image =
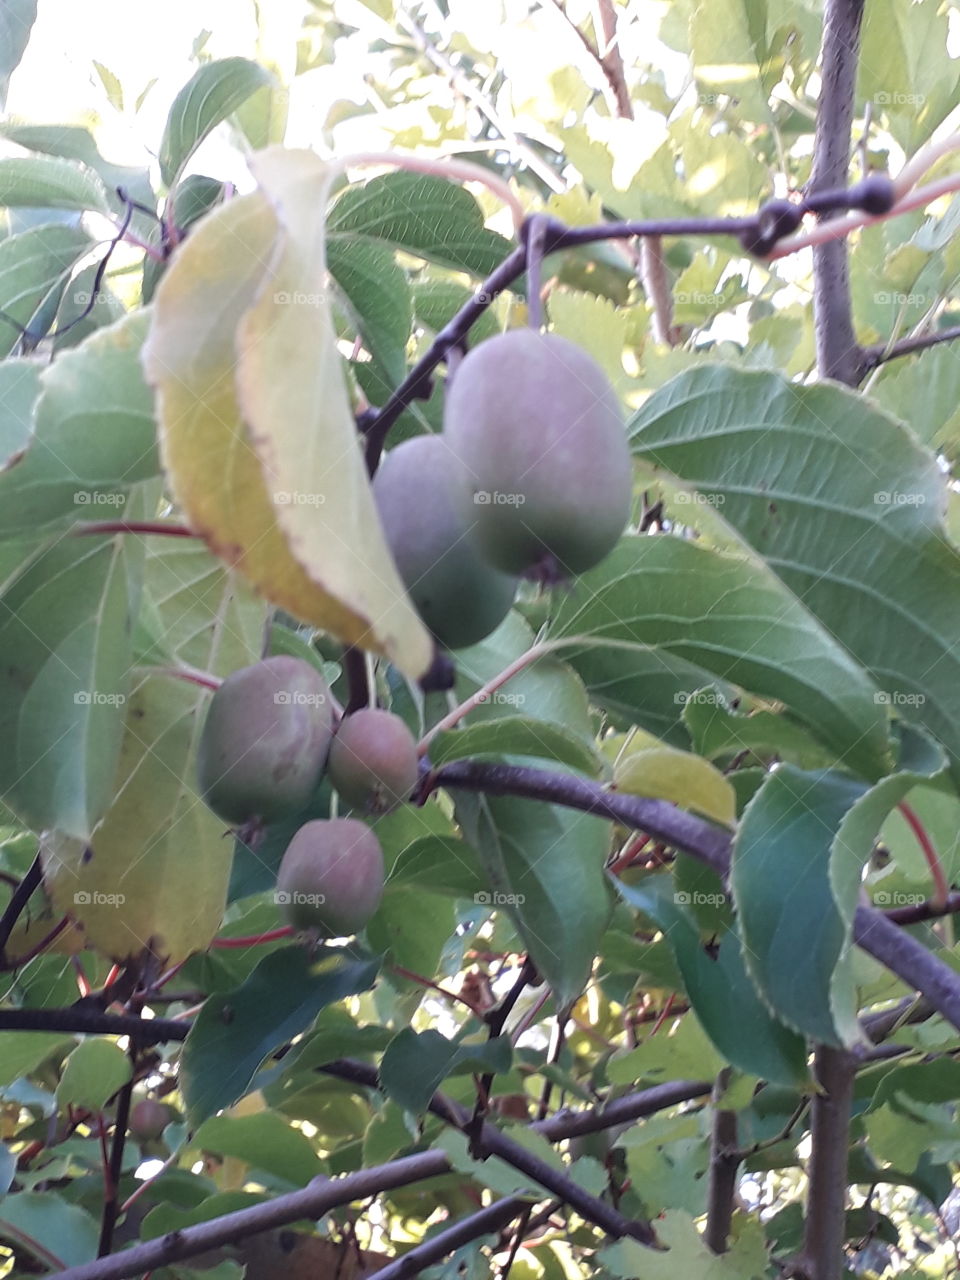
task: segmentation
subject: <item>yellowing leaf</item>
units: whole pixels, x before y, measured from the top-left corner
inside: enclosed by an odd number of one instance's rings
[[[623,758],[615,770],[614,783],[618,789],[635,795],[665,800],[700,813],[726,826],[733,826],[736,818],[736,796],[733,786],[716,767],[699,755],[664,746],[639,750]]]
[[[241,409],[276,504],[277,519],[294,557],[317,583],[366,622],[369,629],[343,638],[385,653],[413,677],[422,673],[430,663],[433,646],[401,583],[379,523],[343,375],[328,303],[325,228],[331,176],[328,167],[311,152],[271,148],[256,155],[250,163],[283,228],[254,306],[243,316],[238,333],[238,384]]]
[[[386,548],[363,565],[359,583],[344,583],[341,573],[332,589],[315,563],[311,573],[294,556],[276,517],[280,483],[266,477],[248,436],[235,390],[237,327],[257,296],[280,233],[276,217],[263,196],[255,194],[230,201],[202,221],[181,248],[156,293],[152,328],[143,355],[148,378],[158,391],[161,454],[175,497],[192,527],[220,557],[242,574],[273,604],[351,644],[361,644],[387,654],[410,675],[419,675],[429,663],[430,643],[405,597]],[[298,500],[308,489],[317,499],[297,531],[308,539],[313,561],[337,558],[344,539],[355,549],[370,542],[356,528],[365,521],[379,530],[355,440],[346,449],[341,439],[339,462],[322,479],[337,496],[328,513],[319,498],[326,497],[305,462],[285,496]],[[284,383],[298,376],[286,353],[275,349],[258,376]],[[372,622],[390,613],[404,623],[402,644]],[[285,418],[276,428],[291,432],[305,449],[298,425]],[[335,531],[329,526],[346,508],[346,519]],[[342,375],[336,368],[336,394],[343,396]],[[378,598],[366,588],[371,579],[383,594]],[[328,440],[330,466],[336,462],[335,446]],[[312,389],[322,400],[332,391]]]

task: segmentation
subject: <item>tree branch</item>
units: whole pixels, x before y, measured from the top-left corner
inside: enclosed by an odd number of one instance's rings
[[[559,1172],[507,1135],[488,1123],[473,1126],[471,1113],[452,1099],[438,1092],[429,1101],[428,1110],[449,1125],[470,1136],[472,1147],[485,1156],[495,1156],[527,1176],[577,1211],[585,1220],[591,1222],[616,1240],[627,1236],[648,1245],[656,1244],[656,1236],[649,1224],[638,1220],[629,1220],[609,1205],[588,1193],[569,1177]],[[377,1089],[379,1085],[379,1073],[376,1067],[351,1060],[339,1060],[318,1068],[322,1073]]]
[[[846,184],[848,177],[860,31],[865,0],[826,0],[821,51],[821,91],[818,105],[812,168],[807,190],[812,193]],[[862,376],[860,349],[853,328],[846,240],[840,240],[814,247],[814,305],[817,363],[820,376],[855,386]]]
[[[450,1166],[445,1152],[428,1151],[333,1179],[316,1178],[305,1188],[197,1225],[169,1232],[163,1236],[116,1254],[58,1272],[49,1280],[125,1280],[169,1264],[302,1219],[316,1220],[334,1208],[449,1172]]]
[[[891,343],[877,344],[862,349],[861,370],[864,375],[888,361],[930,348],[941,343],[960,339],[960,326],[952,326],[935,332],[898,340]]]
[[[808,1187],[802,1267],[811,1280],[842,1280],[844,1273],[845,1208],[850,1117],[857,1059],[845,1051],[822,1045],[816,1051],[814,1073],[822,1091],[814,1096],[811,1109],[811,1154],[808,1173]]]
[[[497,1201],[492,1205],[466,1217],[415,1247],[376,1273],[378,1280],[407,1280],[471,1241],[500,1229],[530,1207],[530,1201],[519,1197],[507,1197]]]
[[[42,863],[39,851],[27,871],[14,890],[0,920],[0,958],[5,968],[7,964],[5,949],[13,929],[35,890],[39,887],[42,881]]]
[[[731,1068],[725,1068],[718,1073],[712,1095],[714,1110],[712,1129],[706,1226],[704,1232],[704,1242],[716,1255],[727,1251],[736,1195],[740,1162],[738,1147],[738,1125],[736,1111],[721,1109],[718,1105],[731,1080]]]

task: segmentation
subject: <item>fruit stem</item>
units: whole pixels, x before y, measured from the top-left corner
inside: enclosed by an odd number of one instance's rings
[[[462,182],[475,182],[484,185],[510,209],[516,232],[518,236],[525,217],[525,212],[519,200],[505,181],[492,171],[468,161],[452,158],[434,158],[420,157],[392,151],[358,153],[344,157],[331,166],[331,176],[362,166],[386,166]]]
[[[913,809],[905,802],[901,802],[898,806],[899,811],[913,832],[928,864],[934,886],[934,892],[930,900],[933,905],[939,909],[945,908],[949,895],[949,887],[940,860],[923,823]]]
[[[210,673],[186,666],[169,667],[146,667],[137,669],[147,672],[152,675],[163,675],[216,691],[223,682],[221,678]]]
[[[451,991],[424,976],[398,965],[392,965],[391,970],[399,976],[427,988],[434,990],[448,1000],[461,1003],[474,1015],[479,1016],[481,1012],[474,1003],[457,993]]]
[[[489,697],[511,679],[540,658],[572,642],[572,638],[565,637],[560,640],[543,642],[532,646],[440,720],[425,734],[418,745],[418,754],[421,758],[427,754],[430,744],[437,735],[456,726],[461,720],[478,706],[487,701]]]

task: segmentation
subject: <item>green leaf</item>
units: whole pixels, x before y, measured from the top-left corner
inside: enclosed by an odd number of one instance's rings
[[[514,247],[502,236],[485,228],[483,214],[475,199],[463,187],[444,179],[399,171],[347,188],[332,207],[328,223],[331,235],[348,232],[381,241],[446,267],[468,272],[482,278],[490,274]]]
[[[89,238],[81,228],[58,224],[49,224],[35,227],[0,241],[0,309],[17,324],[26,327],[43,301],[62,280],[75,264],[91,247]],[[8,356],[19,339],[19,332],[8,321],[0,325],[0,357]]]
[[[113,794],[129,679],[130,655],[131,575],[140,551],[120,537],[65,539],[34,553],[0,588],[3,609],[0,621],[0,738],[6,746],[0,757],[0,796],[25,824],[40,832],[54,828],[86,842]]]
[[[26,49],[37,13],[37,0],[6,0],[0,9],[0,107],[5,103],[10,77],[20,62]]]
[[[397,264],[394,252],[388,247],[371,240],[343,235],[331,235],[326,242],[329,271],[349,302],[359,332],[373,359],[379,363],[395,385],[402,380],[406,367],[406,346],[412,330],[412,301],[406,275]]]
[[[454,791],[458,815],[486,870],[492,891],[477,896],[477,905],[505,910],[516,926],[539,973],[551,986],[559,1006],[565,1007],[583,992],[612,910],[603,866],[609,847],[610,823],[557,806],[509,797],[480,797]]]
[[[851,1047],[862,1042],[852,964],[852,923],[859,898],[862,872],[886,815],[919,781],[938,775],[944,768],[943,754],[927,738],[909,731],[905,732],[899,770],[872,787],[833,770],[805,773],[791,765],[778,765],[747,806],[734,841],[731,882],[737,907],[745,965],[763,998],[782,1021],[820,1042]]]
[[[13,1031],[0,1034],[0,1089],[4,1089],[15,1081],[33,1072],[38,1066],[49,1058],[60,1048],[74,1043],[72,1038],[59,1033]]]
[[[93,1217],[78,1205],[68,1203],[53,1191],[45,1190],[41,1192],[24,1192],[5,1196],[0,1204],[0,1238],[16,1243],[48,1268],[59,1270],[91,1262],[97,1255],[99,1228]]]
[[[11,207],[48,208],[107,213],[110,207],[106,187],[97,173],[76,162],[55,156],[34,155],[23,157],[0,157],[0,206]]]
[[[960,627],[960,554],[951,545],[942,526],[947,491],[938,463],[911,435],[864,398],[834,384],[798,385],[777,375],[710,366],[684,373],[651,397],[632,422],[633,452],[682,479],[706,496],[741,539],[761,556],[802,604],[887,693],[885,710],[923,725],[960,758],[960,658],[955,641]]]
[[[643,703],[646,682],[663,678],[649,657],[679,658],[751,691],[783,702],[821,738],[868,773],[878,773],[886,757],[885,713],[874,700],[874,686],[835,641],[764,567],[672,536],[626,536],[599,567],[583,576],[561,603],[550,625],[551,637],[585,637],[585,643],[563,650],[604,705],[610,684],[636,683],[630,700]],[[678,694],[678,713],[687,699]]]
[[[391,963],[419,974],[433,974],[436,970],[446,942],[454,932],[456,923],[454,904],[450,897],[432,893],[419,886],[388,888],[376,913],[367,925],[366,934],[370,948],[386,956]]]
[[[239,56],[207,63],[201,66],[176,96],[168,114],[159,153],[161,176],[168,189],[174,187],[181,172],[192,154],[213,129],[223,121],[259,88],[272,82],[270,73],[255,63]]]
[[[230,846],[221,821],[201,802],[196,785],[196,750],[210,693],[203,685],[171,678],[170,673],[139,669],[127,705],[119,767],[112,779],[116,797],[96,831],[91,845],[51,835],[45,841],[44,857],[48,888],[57,906],[82,920],[89,940],[107,955],[120,959],[149,945],[155,954],[177,961],[208,945],[221,923],[230,871]],[[224,675],[257,659],[262,642],[265,606],[196,541],[158,537],[150,540],[144,572],[146,600],[170,656],[165,665]],[[119,628],[103,627],[104,640],[123,633]],[[94,539],[82,538],[66,541],[84,544]]]
[[[765,709],[743,712],[731,706],[715,686],[691,694],[683,704],[683,720],[690,732],[695,750],[708,759],[714,760],[740,756],[745,751],[764,761],[774,758],[787,761],[805,769],[824,767],[835,762],[835,755],[817,742],[810,733],[783,715]]]
[[[778,78],[776,62],[772,64],[767,51],[766,30],[766,4],[740,0],[703,0],[695,6],[690,33],[692,58],[698,85],[703,91],[701,101],[711,101],[705,94],[725,93],[736,100],[738,114],[749,120],[766,122],[769,118],[768,93]]]
[[[771,1266],[762,1226],[758,1220],[739,1215],[735,1217],[728,1251],[718,1256],[708,1250],[690,1214],[670,1209],[656,1220],[657,1235],[665,1251],[652,1251],[631,1240],[620,1241],[601,1250],[597,1258],[611,1275],[626,1280],[675,1280],[679,1274],[686,1280],[765,1280]]]
[[[633,886],[615,882],[622,898],[658,923],[671,943],[693,1009],[717,1050],[740,1070],[777,1084],[798,1085],[807,1080],[805,1039],[776,1020],[761,1001],[744,968],[738,939],[735,934],[725,934],[715,955],[705,949],[696,924],[680,900],[687,895],[676,894],[672,877],[650,877]]]
[[[198,1015],[185,1042],[181,1060],[184,1099],[191,1124],[196,1125],[220,1109],[230,1106],[246,1093],[260,1065],[279,1046],[307,1029],[320,1011],[330,1004],[369,989],[377,975],[376,962],[347,959],[325,952],[312,961],[304,947],[288,947],[267,955],[246,982],[232,992],[211,994]]]
[[[439,734],[430,744],[430,761],[435,767],[453,760],[508,752],[512,754],[551,759],[594,777],[599,773],[599,762],[595,753],[586,746],[580,736],[562,727],[521,715],[506,715]],[[507,697],[523,697],[507,693]]]
[[[101,330],[42,370],[32,438],[23,454],[0,475],[0,537],[9,538],[58,521],[81,519],[120,519],[126,493],[134,484],[159,474],[152,395],[143,378],[139,357],[149,318],[142,311]]]
[[[449,1072],[458,1052],[457,1043],[430,1029],[419,1034],[411,1028],[404,1028],[391,1042],[384,1053],[380,1069],[380,1078],[383,1089],[400,1107],[417,1114],[424,1112],[431,1098]]]
[[[206,1119],[193,1136],[192,1144],[206,1150],[246,1162],[255,1170],[261,1170],[296,1186],[302,1186],[323,1172],[323,1163],[314,1150],[309,1139],[299,1130],[295,1129],[275,1111],[263,1111],[249,1115],[219,1115]]]
[[[34,407],[41,391],[40,376],[46,366],[41,362],[28,359],[9,359],[0,364],[0,494],[3,493],[3,473],[18,462],[30,441],[33,428]]]
[[[88,1039],[77,1046],[66,1059],[57,1089],[57,1100],[60,1108],[66,1108],[69,1104],[95,1111],[102,1109],[109,1098],[131,1079],[132,1069],[129,1056],[113,1042],[105,1039]]]

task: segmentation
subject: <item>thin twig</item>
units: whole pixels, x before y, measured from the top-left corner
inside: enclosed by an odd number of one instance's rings
[[[5,949],[13,929],[28,903],[30,898],[42,881],[42,863],[39,851],[24,876],[15,889],[0,919],[0,954],[6,966]]]
[[[960,326],[952,326],[935,332],[898,340],[891,343],[877,344],[863,348],[861,366],[864,374],[891,360],[919,352],[943,343],[955,341],[960,338]]]

